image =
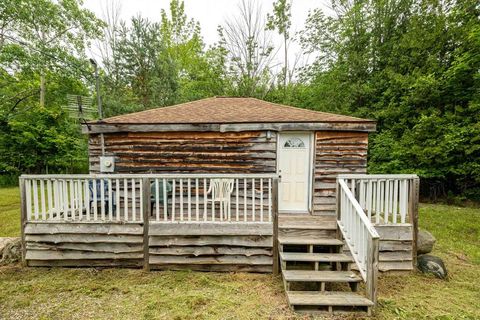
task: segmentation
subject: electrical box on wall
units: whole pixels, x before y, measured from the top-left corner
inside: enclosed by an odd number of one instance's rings
[[[100,159],[100,172],[105,173],[109,173],[114,172],[115,163],[114,162],[114,157],[112,156],[101,156]]]

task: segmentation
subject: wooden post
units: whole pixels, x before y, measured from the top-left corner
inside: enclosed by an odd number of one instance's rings
[[[342,237],[341,232],[338,227],[338,221],[341,221],[341,212],[340,208],[341,200],[341,196],[340,191],[341,189],[339,185],[339,179],[337,176],[336,181],[336,212],[337,220],[336,237],[337,239],[342,240]],[[340,248],[336,251],[341,251],[341,248]]]
[[[409,204],[410,222],[412,225],[412,256],[413,260],[412,262],[414,267],[416,266],[417,258],[417,248],[418,226],[418,217],[419,195],[419,186],[420,182],[418,176],[410,181],[410,202]]]
[[[376,306],[377,300],[378,271],[379,251],[379,238],[370,238],[368,242],[367,253],[367,265],[366,284],[367,296]]]
[[[142,178],[143,192],[141,196],[142,197],[143,219],[143,236],[144,270],[150,271],[149,256],[149,223],[151,207],[150,203],[151,199],[150,190],[150,178]]]
[[[339,227],[339,223],[341,220],[341,213],[342,215],[341,208],[341,188],[339,184],[339,179],[337,176],[336,181],[336,215],[337,217],[335,234],[336,232],[336,239],[341,240],[343,240],[343,237],[342,232]],[[338,246],[334,249],[335,253],[342,253],[343,249],[343,246]],[[338,264],[337,266],[336,265],[338,271]]]
[[[25,188],[25,179],[21,177],[20,176],[19,183],[20,190],[21,212],[20,226],[21,232],[21,242],[22,262],[23,266],[27,266],[26,258],[25,260],[26,254],[25,231],[25,230],[27,214],[26,195]]]
[[[273,221],[273,246],[272,250],[273,258],[273,273],[275,276],[279,274],[279,256],[278,233],[278,178],[274,178],[272,188],[272,195],[273,197],[272,201]]]

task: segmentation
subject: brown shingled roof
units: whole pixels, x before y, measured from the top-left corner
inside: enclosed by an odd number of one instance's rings
[[[375,121],[370,120],[298,108],[269,102],[253,98],[213,97],[166,107],[163,107],[107,118],[95,123],[120,124],[174,124],[227,123],[278,123],[301,122],[340,122],[371,123]]]

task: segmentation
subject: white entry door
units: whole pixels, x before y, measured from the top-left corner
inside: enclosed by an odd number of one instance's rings
[[[310,166],[311,158],[310,149],[311,145],[310,141],[311,133],[281,133],[279,136],[279,141],[277,157],[278,165],[278,173],[281,177],[279,185],[279,211],[284,212],[308,212],[309,198]]]

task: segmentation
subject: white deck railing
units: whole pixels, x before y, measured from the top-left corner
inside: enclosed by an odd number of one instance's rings
[[[337,196],[339,197],[337,210],[338,220],[338,224],[346,243],[350,250],[354,260],[358,267],[361,275],[366,284],[367,291],[369,298],[374,302],[376,298],[376,288],[378,264],[379,236],[371,222],[367,217],[364,211],[356,199],[354,195],[343,178],[337,178],[338,193]]]
[[[234,222],[272,222],[273,183],[277,176],[268,174],[91,174],[89,175],[22,175],[20,181],[24,191],[26,221],[105,221],[142,222],[144,218],[144,210],[148,210],[150,220],[161,222],[190,221],[199,222],[213,222],[217,221]]]
[[[412,206],[415,200],[415,183],[418,182],[418,176],[409,174],[394,174],[390,175],[364,174],[353,174],[349,175],[338,175],[346,184],[369,219],[376,224],[388,224],[409,223],[412,212]]]

